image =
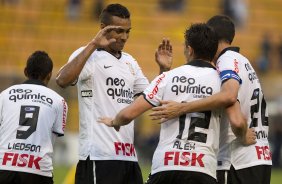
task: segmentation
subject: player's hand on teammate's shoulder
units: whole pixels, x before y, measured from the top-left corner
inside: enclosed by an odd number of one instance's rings
[[[163,71],[169,71],[172,65],[173,55],[172,45],[171,44],[169,39],[165,38],[164,37],[162,41],[159,45],[155,53],[155,59],[158,64],[162,70]]]
[[[244,139],[242,141],[243,145],[248,146],[256,143],[257,142],[256,139],[256,134],[254,128],[248,128]]]
[[[180,110],[178,109],[181,109],[181,103],[173,101],[166,101],[160,100],[160,102],[161,106],[156,107],[152,108],[153,112],[148,115],[152,117],[150,118],[153,120],[160,120],[160,123],[166,122],[167,120],[175,118],[180,116],[181,114]]]

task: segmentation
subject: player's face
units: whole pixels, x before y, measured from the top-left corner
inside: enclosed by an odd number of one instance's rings
[[[116,39],[116,42],[112,43],[109,47],[112,51],[117,52],[122,50],[123,49],[126,42],[129,37],[129,35],[131,28],[131,23],[130,19],[125,19],[115,16],[113,16],[112,19],[112,24],[110,25],[121,26],[121,28],[120,29],[111,31],[110,35],[111,37]]]

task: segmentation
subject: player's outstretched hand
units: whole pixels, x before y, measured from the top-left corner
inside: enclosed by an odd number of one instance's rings
[[[158,48],[155,53],[155,59],[159,66],[160,66],[162,72],[163,71],[169,71],[172,65],[173,55],[172,46],[169,39],[165,38],[161,41],[163,42],[159,44]]]
[[[120,127],[121,126],[114,126],[113,123],[113,119],[112,118],[104,117],[100,117],[99,119],[98,117],[98,122],[102,123],[110,127],[112,127],[117,131],[119,131]]]
[[[111,43],[116,42],[116,39],[115,38],[111,38],[109,33],[112,31],[119,30],[117,29],[122,29],[122,27],[120,26],[114,26],[110,25],[105,27],[99,31],[91,42],[96,45],[97,48],[104,48],[111,44]]]
[[[248,146],[256,143],[257,142],[256,139],[256,134],[254,128],[248,128],[244,139],[242,141],[243,145]]]
[[[153,112],[148,115],[152,117],[150,118],[153,120],[160,120],[161,123],[166,122],[167,120],[175,118],[181,115],[181,110],[180,112],[181,107],[181,103],[180,103],[173,101],[164,101],[160,100],[161,106],[156,107],[152,108]]]

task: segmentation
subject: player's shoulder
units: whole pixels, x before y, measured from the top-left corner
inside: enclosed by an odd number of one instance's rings
[[[21,84],[16,87],[18,87],[24,91],[26,91],[28,93],[38,94],[43,95],[47,97],[51,98],[55,100],[59,100],[63,99],[63,97],[57,93],[57,92],[52,89],[48,87],[43,85],[33,84]]]
[[[231,58],[235,58],[238,57],[238,53],[233,51],[226,51],[226,52],[222,54],[219,56],[217,61],[229,60],[227,59]]]
[[[15,92],[19,89],[20,85],[18,84],[14,85],[13,85],[5,89],[1,92],[1,95],[4,95]]]
[[[45,86],[41,86],[45,88],[44,90],[47,90],[45,92],[50,96],[51,96],[55,99],[59,101],[65,100],[64,99],[64,97],[63,97],[58,93],[52,89]]]
[[[178,67],[177,67],[170,70],[162,73],[160,76],[165,79],[175,78],[173,77],[177,76],[186,75],[187,73],[187,66],[188,68],[191,67],[187,65],[183,65]],[[190,71],[189,68],[188,70]]]
[[[179,75],[179,74],[187,76],[195,77],[208,76],[214,76],[218,77],[218,73],[216,69],[217,68],[209,67],[200,67],[196,65],[197,66],[186,64],[171,70],[174,74]]]
[[[71,57],[73,55],[77,55],[82,52],[82,50],[87,46],[84,46],[80,47],[78,49],[74,50],[72,54],[71,53]]]
[[[52,99],[54,105],[58,107],[62,107],[61,106],[62,103],[66,105],[67,106],[66,100],[58,93],[52,89],[45,86],[41,86],[45,89],[43,89],[44,93],[45,96],[51,99]]]
[[[124,51],[122,51],[121,54],[125,57],[131,57],[133,56],[128,53]]]
[[[70,61],[82,52],[82,50],[87,46],[83,46],[79,48],[72,52],[72,54],[70,56],[68,61]]]
[[[181,65],[183,66],[179,66],[168,71],[168,73],[170,73],[177,72],[175,73],[185,70],[191,66],[187,65]]]
[[[122,51],[121,53],[123,58],[125,58],[132,62],[138,62],[136,60],[133,56],[126,52]]]
[[[218,59],[218,60],[222,60],[230,58],[231,59],[236,59],[243,60],[241,59],[248,60],[243,54],[235,51],[229,50],[227,51],[221,55]]]

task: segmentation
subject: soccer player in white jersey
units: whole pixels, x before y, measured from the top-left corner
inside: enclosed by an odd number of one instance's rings
[[[171,120],[161,125],[160,139],[152,160],[152,171],[146,184],[180,184],[185,183],[194,184],[216,184],[216,159],[219,143],[219,133],[220,129],[219,122],[221,111],[201,111],[193,113],[185,114],[177,118]],[[215,67],[211,62],[217,50],[218,40],[215,32],[205,24],[193,24],[185,33],[185,55],[187,60],[187,64],[163,73],[154,79],[148,87],[144,91],[142,96],[138,97],[132,104],[119,112],[114,119],[106,117],[101,117],[100,121],[111,127],[118,129],[122,125],[128,126],[127,124],[144,112],[160,104],[159,100],[175,100],[179,102],[186,101],[192,101],[210,96],[220,91],[220,81]]]
[[[247,121],[248,127],[255,130],[256,139],[256,143],[248,146],[244,146],[235,137],[231,130],[226,114],[222,120],[219,156],[218,157],[218,180],[220,184],[228,183],[229,184],[269,184],[271,175],[271,165],[272,165],[270,149],[268,139],[268,114],[264,97],[260,83],[255,71],[248,59],[239,53],[239,48],[231,46],[235,33],[234,23],[226,16],[219,15],[212,18],[206,23],[214,28],[219,37],[219,46],[217,54],[217,68],[220,73],[220,77],[222,82],[221,92],[206,99],[190,103],[182,104],[174,102],[161,102],[165,105],[160,108],[156,108],[152,116],[156,119],[163,119],[163,121],[173,118],[185,113],[201,110],[215,109],[215,108],[227,106],[239,101],[242,112]]]
[[[53,184],[53,166],[52,162],[53,152],[53,146],[56,136],[63,136],[66,124],[67,112],[67,105],[63,97],[46,87],[51,77],[53,65],[52,61],[48,54],[42,51],[36,51],[28,58],[24,72],[28,79],[22,84],[14,85],[3,91],[0,96],[0,184]]]
[[[59,72],[57,78],[57,83],[62,87],[66,87],[77,81],[79,108],[79,118],[80,122],[79,139],[79,160],[76,171],[75,180],[76,184],[91,184],[95,183],[100,184],[142,184],[143,180],[141,171],[137,161],[137,155],[133,144],[134,140],[134,123],[124,127],[118,133],[112,128],[97,122],[98,117],[103,116],[113,116],[119,111],[133,102],[135,96],[142,92],[149,83],[147,79],[143,74],[136,60],[130,54],[121,52],[129,36],[131,28],[130,14],[126,7],[119,4],[109,4],[102,12],[100,17],[101,25],[101,29],[94,38],[87,46],[79,48],[70,56],[69,61]],[[169,70],[171,66],[171,60],[165,60],[167,61],[158,63],[163,70]],[[159,50],[172,52],[169,42],[165,39],[160,46],[165,48]]]

